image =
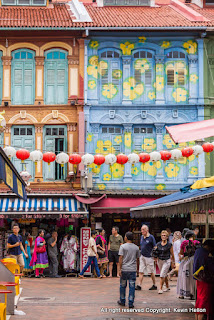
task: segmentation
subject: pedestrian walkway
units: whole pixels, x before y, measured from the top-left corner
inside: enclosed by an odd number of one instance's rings
[[[188,300],[180,300],[176,298],[176,280],[170,281],[171,291],[163,294],[159,295],[157,291],[150,291],[148,290],[151,285],[151,279],[145,277],[142,291],[136,291],[135,306],[135,312],[124,312],[128,307],[120,307],[116,304],[119,297],[119,278],[94,279],[88,278],[81,279],[75,278],[67,278],[55,279],[51,278],[39,279],[23,279],[21,285],[23,289],[21,297],[18,304],[18,309],[25,312],[27,316],[11,316],[11,320],[77,320],[85,319],[90,320],[124,320],[141,319],[145,320],[150,319],[167,319],[169,315],[172,320],[188,320],[194,319],[194,313],[184,311],[194,307],[193,303]],[[179,308],[183,312],[177,312]],[[156,282],[159,284],[159,277]]]

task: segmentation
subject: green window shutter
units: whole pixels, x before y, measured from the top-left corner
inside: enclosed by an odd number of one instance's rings
[[[55,73],[56,63],[50,62],[52,63],[47,63],[46,78],[46,88],[45,93],[46,91],[45,100],[46,104],[54,104],[55,102],[55,96],[56,92],[55,83]]]
[[[52,162],[48,165],[47,163],[43,162],[43,172],[44,180],[47,181],[54,181],[55,179],[55,162]],[[45,152],[43,153],[49,152],[53,152],[55,153],[55,137],[45,136],[44,145]]]

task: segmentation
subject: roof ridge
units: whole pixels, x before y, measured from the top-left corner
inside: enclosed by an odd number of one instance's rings
[[[178,0],[171,0],[171,4],[168,6],[170,7],[182,15],[186,18],[191,21],[209,21],[208,19],[203,16],[203,15],[196,11],[192,8],[190,7]]]

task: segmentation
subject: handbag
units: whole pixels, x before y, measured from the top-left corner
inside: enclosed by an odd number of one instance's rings
[[[104,251],[98,248],[97,249],[97,253],[101,255],[104,254]]]
[[[46,248],[44,244],[42,247],[37,247],[36,249],[36,253],[42,253],[46,252]]]

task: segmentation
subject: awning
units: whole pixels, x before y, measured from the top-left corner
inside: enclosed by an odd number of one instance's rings
[[[179,143],[198,140],[214,136],[214,119],[209,119],[211,120],[206,120],[189,123],[179,125],[171,126],[170,127],[166,126],[166,129],[175,143]]]
[[[87,204],[93,204],[98,202],[102,199],[106,197],[106,194],[105,194],[98,198],[96,197],[84,198],[83,196],[79,196],[74,194],[74,196],[76,199],[82,203]]]
[[[62,197],[58,198],[48,197],[44,198],[34,197],[28,197],[26,202],[18,198],[14,198],[6,197],[0,199],[0,213],[5,214],[23,214],[21,215],[28,214],[59,214],[87,214],[88,212],[85,204],[78,201],[74,198]]]
[[[0,180],[3,180],[6,185],[19,197],[25,200],[26,202],[27,198],[27,194],[25,189],[26,185],[25,183],[18,172],[1,147],[0,148]]]
[[[207,210],[212,210],[214,207],[214,187],[198,189],[191,190],[190,187],[186,187],[181,191],[164,197],[151,202],[147,204],[143,204],[139,206],[130,209],[131,213],[131,217],[137,217],[135,218],[144,217],[152,217],[169,216],[193,212],[203,212]]]
[[[109,198],[105,198],[94,204],[90,207],[92,213],[99,213],[97,212],[104,213],[129,213],[131,207],[144,203],[150,202],[158,198],[141,197],[131,198],[126,197],[120,198],[107,197]]]

